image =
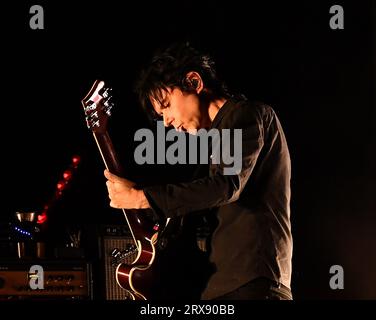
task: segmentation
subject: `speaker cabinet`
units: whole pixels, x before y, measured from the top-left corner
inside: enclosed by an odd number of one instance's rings
[[[135,257],[136,253],[124,257],[120,260],[112,255],[113,252],[117,252],[120,255],[125,252],[134,244],[133,238],[131,236],[127,226],[117,225],[107,225],[109,226],[104,226],[101,238],[101,260],[104,265],[104,272],[105,286],[104,290],[105,300],[125,300],[130,298],[126,290],[122,289],[118,284],[115,277],[117,265],[121,262],[124,263],[131,264]]]

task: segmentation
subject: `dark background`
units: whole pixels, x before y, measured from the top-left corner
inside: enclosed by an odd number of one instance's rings
[[[375,3],[370,1],[285,4],[268,3],[258,4],[232,1],[221,5],[213,1],[165,2],[152,4],[147,1],[132,3],[111,2],[79,4],[73,1],[55,1],[53,5],[45,2],[3,6],[1,23],[2,43],[2,145],[3,175],[1,221],[9,221],[16,211],[39,211],[54,195],[56,185],[65,169],[69,167],[73,155],[81,155],[81,161],[68,188],[49,214],[50,225],[57,239],[64,242],[64,226],[96,225],[122,221],[121,212],[109,208],[103,175],[103,166],[91,134],[87,129],[80,101],[87,93],[95,79],[103,79],[113,86],[116,104],[109,126],[111,136],[131,179],[141,182],[155,183],[187,177],[193,168],[141,166],[133,165],[134,132],[149,125],[132,92],[132,85],[140,69],[149,59],[156,48],[177,40],[187,40],[212,54],[217,61],[220,73],[231,88],[272,105],[281,119],[288,141],[292,158],[292,222],[294,241],[293,288],[296,299],[376,299],[375,172],[376,121],[375,100]],[[335,4],[343,5],[345,16],[345,30],[332,30],[329,26],[329,7]],[[29,10],[32,4],[41,4],[45,12],[45,30],[29,29]],[[342,265],[345,277],[344,290],[331,290],[329,286],[331,265]]]

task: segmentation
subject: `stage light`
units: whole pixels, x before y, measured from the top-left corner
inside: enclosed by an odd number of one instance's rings
[[[72,174],[71,170],[66,170],[63,174],[63,176],[64,180],[68,181],[72,178]]]

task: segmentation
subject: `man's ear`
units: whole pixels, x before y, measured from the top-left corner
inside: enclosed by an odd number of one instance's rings
[[[189,87],[193,90],[195,90],[198,95],[203,89],[204,88],[203,81],[199,73],[194,71],[191,71],[187,73],[186,78],[186,82]]]

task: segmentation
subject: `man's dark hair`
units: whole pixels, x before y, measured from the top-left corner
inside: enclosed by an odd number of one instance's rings
[[[188,43],[175,43],[164,50],[156,53],[149,66],[141,72],[140,77],[136,83],[135,90],[141,105],[148,115],[158,119],[158,117],[150,103],[150,97],[152,97],[161,103],[162,92],[168,88],[178,88],[184,92],[192,92],[194,89],[190,83],[186,81],[186,76],[188,72],[193,71],[199,73],[204,83],[206,89],[211,98],[228,97],[229,94],[225,84],[219,80],[215,67],[215,63],[209,55],[201,53]]]

